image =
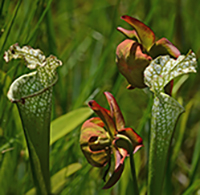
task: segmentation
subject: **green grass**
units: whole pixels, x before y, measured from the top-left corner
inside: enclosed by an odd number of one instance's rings
[[[144,141],[144,146],[135,156],[136,169],[141,195],[145,195],[147,188],[147,160],[149,144],[150,116],[149,110],[150,94],[145,90],[136,89],[131,91],[126,89],[127,83],[124,77],[119,74],[115,62],[115,50],[117,46],[125,37],[116,30],[117,26],[131,28],[119,18],[126,14],[137,18],[149,25],[156,34],[157,38],[165,37],[175,44],[184,55],[191,48],[200,57],[200,33],[200,4],[195,0],[177,1],[165,0],[161,1],[137,0],[133,1],[105,0],[99,1],[95,0],[87,1],[76,0],[44,1],[18,0],[13,1],[1,0],[0,5],[0,153],[0,184],[1,194],[12,194],[19,195],[24,194],[33,187],[26,145],[24,140],[21,122],[15,105],[11,104],[6,96],[9,86],[13,80],[29,70],[19,61],[12,61],[7,65],[3,59],[3,53],[13,44],[18,42],[20,46],[29,45],[35,48],[40,48],[46,55],[55,54],[64,64],[58,69],[59,79],[54,88],[52,116],[53,120],[77,108],[84,107],[89,99],[94,99],[101,105],[107,105],[102,91],[110,91],[116,98],[125,117],[127,126],[133,127],[140,134]],[[196,194],[200,189],[197,184],[200,178],[200,154],[199,150],[200,136],[200,125],[199,121],[200,105],[200,80],[199,73],[191,75],[177,91],[176,98],[186,108],[186,112],[181,116],[176,129],[169,158],[168,169],[166,177],[164,195],[171,194],[177,195],[182,194]],[[103,182],[101,178],[103,174],[99,169],[93,168],[87,162],[80,149],[79,142],[80,125],[51,145],[50,160],[50,171],[52,175],[73,163],[81,162],[82,168],[67,177],[64,183],[59,190],[59,194],[79,194],[83,195],[102,194],[113,194],[117,195],[130,194],[132,188],[129,161],[126,162],[125,170],[119,182],[110,190],[102,190]]]

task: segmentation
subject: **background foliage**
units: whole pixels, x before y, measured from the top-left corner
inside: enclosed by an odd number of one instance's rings
[[[119,73],[115,64],[115,48],[125,37],[116,30],[117,25],[132,29],[119,18],[125,14],[139,19],[149,26],[159,38],[165,37],[175,44],[182,53],[186,54],[190,48],[197,54],[197,59],[200,55],[200,33],[200,4],[195,0],[165,0],[161,1],[155,0],[130,0],[122,1],[118,0],[84,1],[80,0],[68,1],[38,0],[32,1],[18,0],[0,0],[0,7],[0,186],[2,194],[12,194],[19,195],[24,194],[33,187],[26,146],[23,136],[22,125],[15,105],[11,104],[6,96],[11,81],[29,70],[19,60],[6,64],[3,59],[3,53],[12,44],[18,42],[20,46],[29,45],[35,48],[40,48],[46,55],[53,54],[63,61],[63,65],[58,71],[59,79],[54,88],[52,120],[71,111],[86,105],[87,101],[94,98],[101,105],[107,105],[102,91],[110,91],[116,98],[125,117],[127,126],[131,126],[140,134],[144,141],[144,146],[135,156],[140,193],[145,195],[147,187],[147,158],[149,145],[150,113],[150,100],[151,96],[146,89],[142,90],[135,89],[131,91],[126,89],[127,82]],[[185,113],[181,116],[176,128],[168,165],[165,184],[165,194],[200,194],[199,184],[200,180],[200,122],[199,118],[200,108],[200,80],[199,73],[181,77],[175,80],[173,95],[186,109]],[[103,183],[101,170],[94,168],[88,164],[80,149],[79,142],[80,125],[74,127],[58,140],[52,144],[50,154],[50,171],[52,176],[64,167],[66,179],[58,184],[55,191],[60,194],[100,194],[113,194],[117,195],[126,194],[131,194],[131,180],[130,169],[128,160],[123,174],[117,185],[110,190],[102,190]],[[67,170],[73,168],[67,166],[79,162],[83,167],[69,174]],[[70,123],[79,124],[74,116]],[[68,126],[69,119],[64,125]],[[57,182],[60,179],[53,177]]]

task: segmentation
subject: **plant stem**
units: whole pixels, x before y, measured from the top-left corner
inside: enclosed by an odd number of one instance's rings
[[[139,195],[139,191],[136,177],[135,165],[134,160],[133,153],[130,153],[130,162],[131,170],[133,181],[133,195]]]

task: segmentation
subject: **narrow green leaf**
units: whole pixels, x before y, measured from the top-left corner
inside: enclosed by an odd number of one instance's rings
[[[132,183],[131,176],[131,170],[129,161],[125,161],[125,165],[124,168],[123,173],[120,180],[120,194],[127,194],[126,192],[128,189],[128,185],[131,180]]]
[[[93,113],[91,109],[87,107],[83,107],[72,111],[52,121],[51,126],[51,132],[50,145],[52,144],[59,139],[64,136],[68,133],[75,129],[76,127],[82,123]]]
[[[193,155],[192,160],[192,162],[190,174],[190,184],[191,186],[194,181],[195,177],[199,177],[199,175],[197,171],[200,167],[199,165],[200,159],[200,131],[199,129],[198,134],[196,140],[196,142]]]
[[[46,7],[41,16],[39,20],[32,31],[31,32],[30,36],[26,38],[28,39],[26,40],[28,44],[30,41],[31,41],[39,27],[47,12],[50,7],[50,6],[52,2],[52,0],[49,0]]]
[[[26,39],[30,34],[32,31],[34,18],[35,20],[37,15],[39,15],[38,12],[38,9],[39,11],[41,5],[40,3],[40,0],[36,0],[34,1],[27,1],[25,7],[23,7],[24,10],[23,15],[24,13],[23,19],[24,20],[20,21],[20,26],[21,26],[19,31],[18,38],[16,38],[17,41],[18,39],[20,43],[22,42],[26,42]],[[40,4],[40,6],[38,6],[39,4]]]
[[[0,172],[0,184],[1,188],[0,192],[2,195],[4,194],[8,194],[9,192],[10,187],[10,183],[14,183],[14,179],[13,174],[15,173],[16,167],[18,160],[18,155],[20,151],[20,149],[18,145],[16,144],[13,145],[14,149],[14,150],[8,151],[3,154],[1,152],[0,157],[4,159],[1,161]]]
[[[51,9],[48,9],[46,16],[46,22],[47,32],[49,33],[47,33],[49,49],[49,53],[55,55],[57,55],[56,38],[54,30],[54,27],[52,19],[52,16]]]
[[[9,22],[7,26],[6,25],[6,29],[1,37],[0,42],[0,51],[2,52],[0,52],[2,55],[3,51],[3,50],[9,35],[15,19],[18,11],[21,4],[22,0],[19,0],[16,6],[14,11],[13,12],[12,17]]]
[[[36,190],[37,189],[33,188],[27,192],[26,195],[36,195]]]
[[[6,96],[8,88],[9,88],[9,85],[11,81],[10,77],[7,75],[6,74],[6,73],[1,70],[0,71],[0,94],[1,92],[0,100],[2,96],[5,95]]]
[[[67,177],[68,177],[73,174],[77,171],[82,168],[82,165],[79,163],[75,163],[71,164],[64,168],[59,171],[51,177],[52,191],[52,193],[56,193],[66,182]],[[36,194],[35,188],[33,188],[27,192],[26,195],[35,195],[35,192]]]
[[[178,91],[184,82],[188,79],[189,75],[183,75],[173,86],[172,93],[172,97],[176,97],[176,95]]]
[[[80,163],[74,163],[72,164],[71,164],[64,168],[59,171],[51,177],[52,189],[52,193],[56,193],[57,191],[58,190],[65,184],[66,180],[67,176],[68,177],[79,170],[80,168],[81,170],[82,166]]]
[[[190,187],[186,189],[186,191],[181,195],[191,195],[195,193],[199,188],[200,179],[199,179],[194,182],[193,183]],[[198,195],[197,193],[196,195]]]

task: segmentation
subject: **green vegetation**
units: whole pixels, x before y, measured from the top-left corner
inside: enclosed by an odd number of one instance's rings
[[[125,167],[121,178],[113,188],[106,190],[101,189],[104,185],[103,178],[104,172],[91,166],[84,157],[79,144],[80,131],[81,125],[93,112],[85,106],[89,100],[94,99],[101,105],[107,105],[103,92],[108,91],[114,95],[124,116],[127,127],[131,127],[142,137],[144,147],[134,154],[138,186],[141,195],[145,195],[147,191],[147,173],[149,148],[152,94],[146,89],[138,89],[130,90],[126,89],[128,84],[125,78],[119,73],[115,60],[116,46],[126,38],[115,29],[120,25],[127,29],[133,29],[120,18],[123,14],[137,18],[149,26],[155,33],[158,39],[165,37],[169,40],[179,49],[181,53],[186,54],[191,48],[197,55],[197,60],[200,54],[200,19],[199,15],[200,5],[196,0],[177,1],[167,0],[160,1],[138,0],[133,1],[105,0],[83,1],[79,0],[71,1],[62,0],[58,1],[48,0],[36,1],[26,0],[1,0],[0,5],[0,191],[2,195],[13,194],[18,195],[25,194],[29,195],[34,194],[34,183],[32,178],[28,152],[17,107],[8,100],[7,95],[9,87],[13,80],[26,73],[30,72],[22,60],[13,60],[7,64],[3,58],[4,53],[12,44],[17,43],[21,46],[28,45],[42,50],[45,56],[54,55],[62,61],[63,65],[57,69],[59,79],[53,88],[51,122],[50,161],[50,171],[53,193],[64,195],[73,194],[90,195],[94,194],[103,195],[113,194],[117,195],[132,194],[133,190],[131,171],[129,159],[125,159]],[[185,109],[177,124],[168,160],[163,195],[172,194],[176,195],[181,194],[187,195],[199,193],[200,171],[200,100],[200,79],[198,71],[197,74],[184,75],[175,79],[172,95]]]

